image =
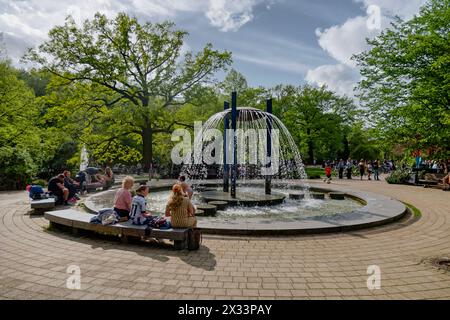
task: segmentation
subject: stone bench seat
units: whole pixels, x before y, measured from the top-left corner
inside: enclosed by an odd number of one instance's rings
[[[112,225],[106,225],[91,223],[89,222],[95,215],[71,209],[63,210],[45,212],[45,218],[50,221],[50,226],[61,225],[72,228],[72,232],[76,234],[80,230],[86,230],[101,234],[108,235],[117,236],[121,238],[122,242],[128,242],[128,238],[139,238],[146,237],[145,231],[148,226],[142,225],[133,225],[131,221],[122,222]],[[188,228],[179,228],[175,229],[171,228],[162,230],[158,229],[152,229],[148,237],[159,239],[166,239],[174,241],[174,245],[175,249],[185,249],[187,241]]]
[[[427,173],[426,175],[425,173],[424,179],[419,179],[418,183],[419,185],[423,185],[426,188],[430,186],[443,186],[443,179],[445,176],[445,174],[431,174]]]
[[[42,214],[42,210],[46,210],[55,208],[56,203],[56,199],[54,198],[46,198],[48,199],[43,199],[31,200],[30,203],[31,209],[34,209],[35,212],[41,212]]]

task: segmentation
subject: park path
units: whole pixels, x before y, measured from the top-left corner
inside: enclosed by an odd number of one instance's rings
[[[432,265],[429,260],[438,257],[450,257],[450,192],[409,186],[389,185],[382,181],[341,180],[332,182],[332,188],[348,188],[379,193],[413,204],[423,212],[420,220],[410,217],[390,225],[361,231],[337,234],[283,237],[242,237],[204,236],[201,250],[194,252],[173,250],[166,244],[125,245],[114,241],[85,237],[75,237],[69,234],[47,231],[48,222],[41,216],[30,216],[26,192],[0,192],[0,299],[268,299],[450,299],[450,273]],[[67,268],[71,265],[78,265],[81,271],[81,290],[66,289]],[[367,268],[371,265],[378,265],[381,271],[381,289],[370,291],[367,287]],[[311,185],[326,186],[312,180]]]

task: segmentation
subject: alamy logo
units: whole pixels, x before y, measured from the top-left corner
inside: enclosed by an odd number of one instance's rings
[[[375,265],[370,265],[367,269],[367,274],[371,275],[367,278],[367,288],[370,290],[376,290],[381,289],[381,270],[379,266]]]
[[[69,265],[66,271],[70,275],[67,280],[66,283],[66,287],[69,289],[76,290],[80,290],[81,288],[81,270],[79,266],[75,265]]]
[[[367,28],[370,30],[380,30],[381,28],[381,9],[379,6],[375,5],[371,5],[367,7],[367,12],[368,18],[366,24]]]
[[[172,150],[171,155],[172,162],[175,164],[202,164],[211,165],[216,164],[220,165],[225,163],[232,166],[235,162],[236,155],[236,165],[248,164],[261,166],[261,175],[273,175],[278,173],[279,168],[280,146],[280,136],[278,128],[269,130],[265,129],[236,129],[238,130],[229,129],[225,130],[225,133],[217,129],[210,129],[204,130],[201,122],[194,122],[194,145],[192,148],[192,140],[191,133],[185,129],[176,129],[172,134],[171,141],[178,142]]]

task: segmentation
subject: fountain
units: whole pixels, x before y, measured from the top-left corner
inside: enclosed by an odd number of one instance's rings
[[[237,107],[237,95],[233,92],[231,103],[225,102],[223,111],[214,115],[207,120],[194,140],[194,154],[189,163],[184,165],[182,172],[192,180],[195,191],[192,201],[197,208],[198,225],[205,233],[259,235],[270,235],[333,232],[358,229],[379,225],[397,220],[405,214],[406,209],[403,204],[385,196],[340,188],[337,193],[329,188],[313,187],[303,183],[306,175],[299,151],[290,133],[281,121],[272,112],[272,101],[267,99],[265,111],[247,107]],[[164,212],[170,193],[171,183],[152,187],[148,200],[149,210],[157,214]],[[86,208],[93,212],[113,204],[115,191],[110,190],[91,197],[85,201]],[[220,181],[205,180],[206,169],[215,169]],[[211,209],[214,213],[204,211],[202,216],[202,207]],[[309,193],[310,190],[320,193]]]
[[[201,191],[200,196],[206,201],[225,201],[232,205],[260,206],[281,204],[287,195],[280,193],[272,192],[272,181],[276,179],[281,180],[299,180],[307,178],[300,154],[293,138],[283,123],[272,112],[272,99],[267,99],[266,104],[266,111],[247,107],[237,107],[237,93],[232,92],[231,109],[229,102],[224,102],[224,110],[212,116],[204,123],[201,133],[195,136],[194,149],[202,151],[202,155],[206,152],[214,153],[215,163],[209,164],[209,167],[217,168],[217,176],[221,177],[222,183],[222,190],[215,190]],[[203,162],[193,161],[195,163],[185,165],[182,171],[192,178],[198,178],[208,165]],[[250,179],[264,179],[264,192],[243,191],[238,185],[245,186]],[[223,140],[212,149],[210,139],[205,139],[205,132],[213,132],[212,136],[218,137],[218,132]]]

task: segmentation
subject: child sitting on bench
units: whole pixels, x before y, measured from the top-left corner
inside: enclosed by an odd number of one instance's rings
[[[145,225],[149,224],[152,220],[152,213],[147,210],[147,206],[146,197],[149,192],[149,186],[145,185],[141,185],[136,191],[136,196],[133,197],[132,202],[130,214],[130,219],[132,219],[133,224],[140,225]]]

